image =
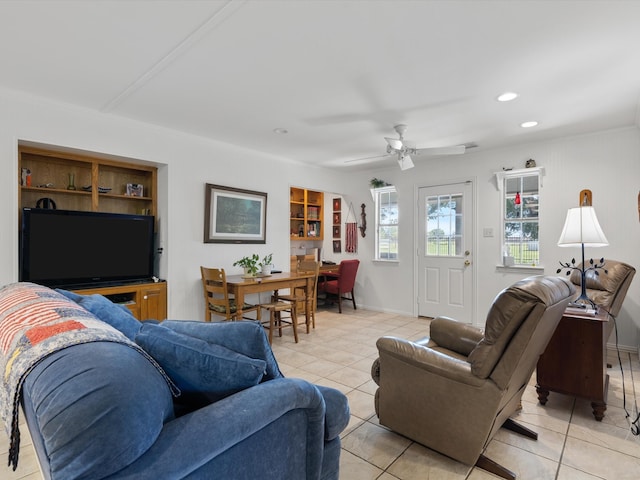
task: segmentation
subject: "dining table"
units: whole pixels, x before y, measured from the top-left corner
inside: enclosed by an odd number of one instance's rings
[[[233,295],[236,301],[237,309],[237,314],[236,318],[242,318],[242,305],[244,305],[246,295],[257,293],[271,291],[276,298],[280,289],[289,289],[300,288],[304,290],[306,306],[305,311],[305,321],[308,326],[311,319],[310,313],[312,306],[314,273],[283,272],[266,275],[261,274],[251,277],[243,275],[233,275],[227,276],[227,288],[229,293]]]

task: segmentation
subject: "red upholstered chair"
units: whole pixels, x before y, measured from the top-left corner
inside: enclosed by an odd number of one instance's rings
[[[318,284],[318,292],[323,292],[329,295],[337,296],[339,312],[342,313],[341,304],[343,299],[352,300],[354,309],[357,309],[354,293],[354,288],[356,276],[360,261],[356,259],[352,260],[342,260],[337,273],[325,273],[323,281]],[[349,294],[351,297],[345,297],[344,294]]]

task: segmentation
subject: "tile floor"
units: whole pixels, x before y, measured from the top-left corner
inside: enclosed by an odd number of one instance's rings
[[[273,348],[285,376],[304,378],[318,384],[336,387],[348,396],[352,415],[350,423],[342,435],[341,480],[395,480],[453,479],[478,480],[498,478],[481,470],[465,466],[381,427],[374,412],[373,397],[376,387],[370,376],[370,367],[377,354],[375,342],[382,334],[416,339],[428,334],[429,320],[353,309],[346,305],[341,316],[335,307],[320,308],[317,314],[316,328],[310,335],[300,334],[300,343],[294,344],[291,330],[285,330],[282,338],[275,336]],[[616,355],[612,352],[609,359],[615,368],[610,369],[609,405],[602,423],[594,421],[588,401],[551,393],[546,407],[538,404],[533,379],[523,398],[523,408],[516,419],[539,433],[537,443],[505,430],[500,431],[488,447],[487,456],[514,471],[520,480],[584,480],[607,479],[616,480],[640,478],[640,437],[631,435],[623,408],[622,377]],[[32,480],[41,479],[27,430],[23,428],[20,463],[16,473],[0,465],[0,478],[4,480],[25,479]],[[632,411],[635,393],[640,398],[640,364],[636,354],[622,353],[626,390],[627,410]],[[0,437],[0,457],[6,458],[8,447],[4,432]]]

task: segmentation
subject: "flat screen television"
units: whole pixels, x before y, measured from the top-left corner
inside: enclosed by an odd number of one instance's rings
[[[20,249],[20,280],[32,282],[51,287],[76,288],[151,280],[154,274],[154,216],[47,209],[24,208],[22,212],[22,223]]]

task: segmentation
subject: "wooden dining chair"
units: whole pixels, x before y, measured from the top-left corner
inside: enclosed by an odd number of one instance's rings
[[[301,260],[297,262],[296,271],[299,273],[310,273],[314,275],[311,287],[311,296],[312,294],[310,315],[311,319],[311,325],[315,330],[315,314],[317,302],[317,283],[319,274],[320,262],[309,260]],[[305,289],[301,288],[295,288],[289,295],[278,295],[277,299],[282,301],[293,302],[296,304],[296,313],[299,315],[305,313],[306,334],[310,333],[310,326],[306,319],[306,299]]]
[[[268,338],[270,345],[272,342],[273,334],[274,330],[278,330],[279,336],[282,337],[282,329],[290,326],[293,330],[295,343],[299,342],[297,327],[296,302],[290,302],[280,301],[272,297],[272,302],[267,304],[262,304],[261,307],[269,311],[269,321],[260,321],[264,328],[268,330]],[[283,317],[281,313],[288,311],[291,317]]]
[[[205,304],[205,321],[210,322],[212,314],[224,317],[226,321],[241,320],[237,318],[237,306],[234,298],[231,297],[228,292],[225,270],[218,268],[208,268],[201,266],[201,274]],[[244,303],[242,307],[242,313],[256,311],[256,318],[242,317],[251,320],[261,320],[261,310],[260,305],[256,305]]]

